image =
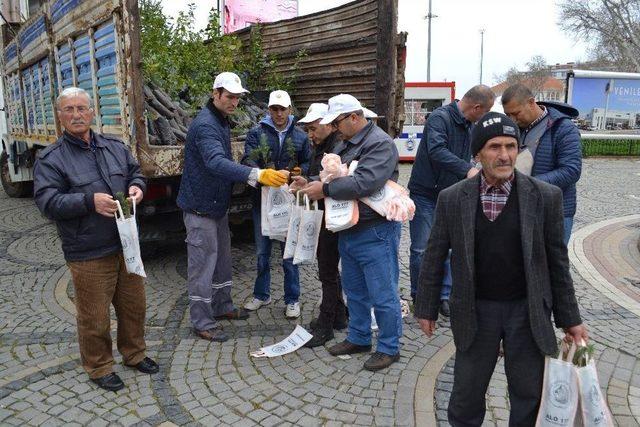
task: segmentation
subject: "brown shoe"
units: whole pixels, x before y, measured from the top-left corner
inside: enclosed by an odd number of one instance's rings
[[[328,352],[332,355],[336,356],[368,352],[371,350],[371,345],[357,345],[350,342],[346,340],[333,346],[328,348]]]
[[[377,371],[385,368],[389,366],[400,359],[399,353],[395,355],[390,355],[375,351],[371,356],[364,364],[364,368],[370,371]]]
[[[194,330],[195,334],[199,337],[206,340],[216,342],[224,342],[229,339],[228,335],[220,328],[215,328],[208,330],[204,331]]]
[[[242,308],[235,308],[231,311],[215,317],[213,317],[217,320],[245,320],[249,318],[249,312]]]

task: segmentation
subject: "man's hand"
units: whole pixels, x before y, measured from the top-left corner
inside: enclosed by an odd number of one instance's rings
[[[141,189],[137,186],[133,185],[129,187],[129,199],[137,205],[139,205],[143,198],[143,193]]]
[[[467,178],[471,178],[479,173],[480,170],[474,167],[472,167],[467,173]]]
[[[292,192],[297,192],[297,191],[302,189],[308,182],[304,177],[300,176],[292,176],[292,182],[289,186],[290,190],[294,191]]]
[[[436,329],[436,321],[432,320],[422,319],[418,319],[419,325],[422,330],[429,338],[432,337]]]
[[[117,206],[116,202],[111,195],[104,193],[94,193],[94,201],[95,211],[101,215],[108,217],[114,217],[115,213],[117,210]]]
[[[291,169],[291,176],[300,176],[302,173],[302,171],[300,167],[297,166]]]
[[[264,185],[274,187],[279,187],[287,183],[287,176],[280,172],[273,169],[264,169],[263,171],[262,169],[258,178],[258,182]]]
[[[588,341],[588,333],[587,329],[584,324],[580,324],[575,326],[563,329],[565,333],[565,337],[564,338],[565,342],[569,343],[574,342],[579,346],[583,340],[586,345]]]
[[[317,200],[325,198],[323,191],[323,183],[319,181],[313,181],[315,182],[308,183],[301,191],[308,196],[311,200]]]

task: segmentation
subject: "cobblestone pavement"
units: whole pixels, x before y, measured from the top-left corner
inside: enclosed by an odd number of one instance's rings
[[[117,394],[96,389],[88,380],[80,365],[76,340],[72,289],[53,225],[40,216],[31,199],[10,199],[0,192],[0,425],[110,425],[232,425],[236,427],[258,425],[425,425],[446,424],[446,408],[452,383],[453,347],[451,334],[445,321],[431,340],[422,335],[415,320],[406,318],[400,361],[384,372],[372,373],[361,369],[366,354],[344,360],[330,356],[324,347],[302,350],[280,358],[252,359],[248,352],[286,337],[297,323],[285,319],[281,269],[274,267],[272,304],[259,310],[247,320],[223,324],[233,339],[221,345],[196,339],[190,331],[185,288],[186,262],[184,245],[166,246],[144,261],[147,273],[147,329],[148,355],[160,362],[161,372],[150,377],[116,364],[115,369],[128,386]],[[619,425],[640,425],[640,304],[638,300],[638,252],[633,243],[638,236],[640,193],[640,161],[587,159],[579,188],[579,206],[571,248],[574,278],[581,308],[597,347],[599,379]],[[255,261],[252,244],[237,241],[233,243],[234,297],[239,305],[251,296]],[[488,395],[487,425],[503,425],[508,417],[506,381],[501,365],[493,378]],[[302,315],[298,322],[306,326],[316,310],[320,294],[315,265],[301,268]],[[409,296],[408,255],[408,230],[405,224],[401,246],[401,294]],[[401,179],[406,183],[411,166],[401,166]],[[345,333],[338,333],[335,340],[342,340]],[[278,262],[274,250],[273,265]]]

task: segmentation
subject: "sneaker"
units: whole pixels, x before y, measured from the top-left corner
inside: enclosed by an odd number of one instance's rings
[[[285,312],[285,317],[290,318],[298,318],[300,315],[300,306],[299,302],[297,302],[293,303],[287,304]]]
[[[400,359],[399,353],[395,355],[390,355],[376,351],[370,357],[364,364],[364,368],[370,371],[375,371],[383,369],[389,366]]]
[[[250,311],[254,311],[260,308],[261,306],[270,304],[271,302],[271,297],[266,300],[261,300],[257,298],[253,298],[253,300],[245,304],[244,308]]]

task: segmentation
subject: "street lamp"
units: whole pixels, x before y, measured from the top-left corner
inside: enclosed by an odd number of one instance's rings
[[[480,29],[479,31],[481,36],[480,53],[480,70],[479,83],[482,84],[483,76],[483,53],[484,37],[485,29]]]
[[[428,13],[425,17],[428,21],[428,36],[427,59],[427,82],[430,82],[430,73],[431,51],[431,20],[437,17],[437,15],[432,14],[432,0],[429,0],[428,7]]]

